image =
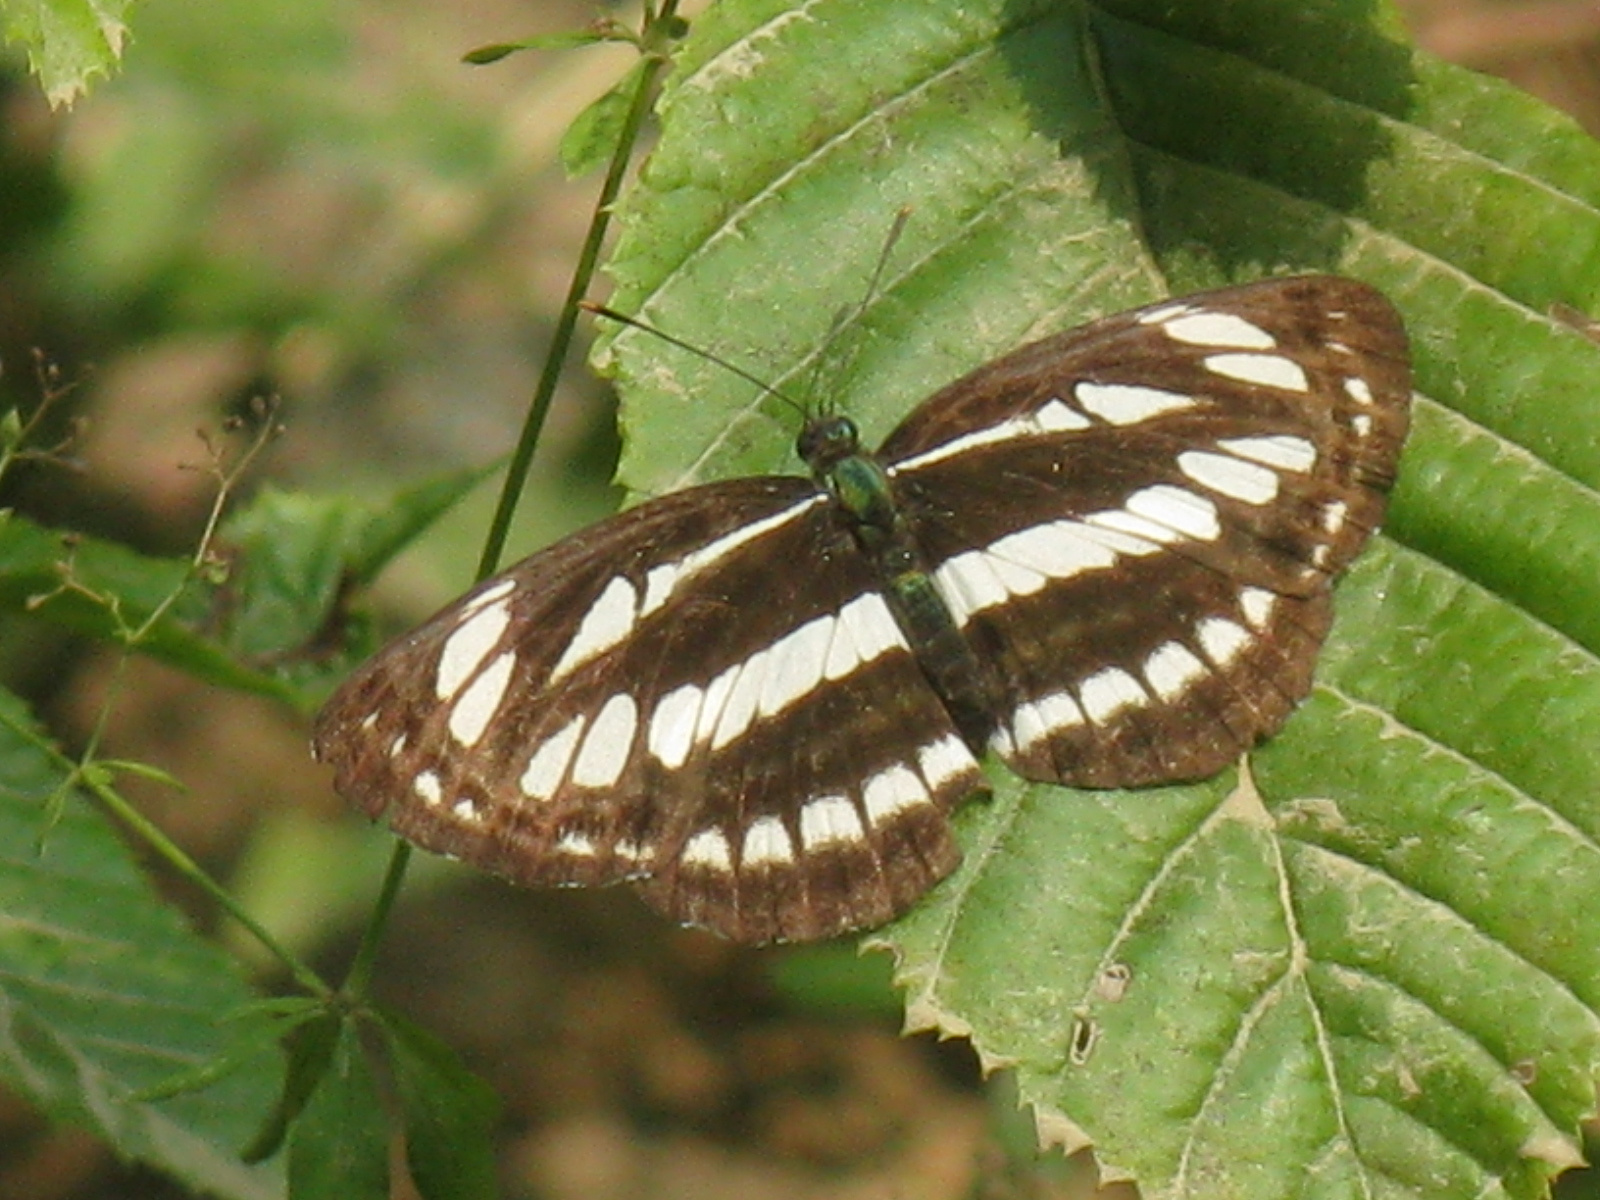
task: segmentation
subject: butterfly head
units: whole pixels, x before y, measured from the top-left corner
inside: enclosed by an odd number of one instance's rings
[[[850,418],[838,415],[816,417],[808,422],[797,439],[796,451],[818,479],[826,476],[843,460],[860,453],[860,436],[858,427]]]

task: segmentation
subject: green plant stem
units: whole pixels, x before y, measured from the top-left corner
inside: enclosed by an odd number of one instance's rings
[[[591,284],[618,195],[640,133],[654,101],[657,79],[669,60],[647,28],[643,42],[647,48],[645,69],[640,72],[623,129],[598,195],[591,221],[557,323],[555,333],[511,460],[479,565],[477,579],[485,579],[497,569],[513,516],[574,335],[582,301]],[[671,29],[678,0],[667,0],[651,23],[651,29]]]
[[[93,772],[74,767],[79,782],[94,794],[101,804],[142,842],[153,850],[182,878],[205,893],[288,969],[297,983],[310,994],[323,998],[331,996],[331,989],[315,972],[283,945],[180,847],[142,813]]]
[[[558,319],[556,329],[511,460],[478,567],[477,580],[485,579],[497,569],[515,510],[521,496],[528,471],[573,340],[581,305],[593,280],[613,209],[645,120],[651,110],[658,78],[668,63],[666,44],[676,23],[677,0],[666,0],[657,14],[647,14],[647,26],[641,39],[646,61],[630,103],[629,112],[600,189],[581,251]],[[374,960],[409,862],[410,846],[397,839],[381,894],[342,990],[347,997],[358,1000],[365,995]]]
[[[365,996],[382,937],[408,867],[412,847],[397,838],[372,919],[368,923],[341,992],[350,998],[359,999]]]

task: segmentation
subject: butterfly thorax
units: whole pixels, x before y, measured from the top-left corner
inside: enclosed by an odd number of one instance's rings
[[[834,496],[853,526],[858,539],[869,543],[863,547],[876,557],[875,548],[895,540],[895,531],[900,524],[887,473],[875,458],[862,452],[858,427],[849,417],[831,416],[810,420],[797,439],[797,452],[810,468],[816,481]]]

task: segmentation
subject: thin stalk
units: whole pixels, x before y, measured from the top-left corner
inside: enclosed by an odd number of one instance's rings
[[[372,973],[375,960],[389,916],[394,906],[410,860],[411,846],[397,838],[373,917],[368,923],[342,990],[347,997],[359,998],[365,995]]]
[[[180,847],[142,813],[130,804],[96,773],[74,768],[79,783],[90,790],[102,805],[133,833],[137,839],[160,855],[164,862],[182,878],[205,893],[289,970],[298,984],[312,995],[326,999],[331,993],[327,984],[308,966],[283,945]]]
[[[479,564],[477,577],[480,581],[496,571],[517,505],[521,497],[532,458],[568,354],[583,301],[592,281],[617,198],[642,127],[654,100],[657,79],[667,64],[665,53],[647,49],[645,69],[640,72],[625,123],[600,190],[588,230],[560,313],[551,345],[512,458]],[[662,28],[670,27],[678,0],[667,0],[652,24]]]

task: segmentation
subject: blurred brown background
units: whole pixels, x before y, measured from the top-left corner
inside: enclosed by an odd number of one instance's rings
[[[587,23],[596,6],[576,0],[462,0],[449,6],[409,0],[151,0],[132,9],[133,35],[122,73],[65,113],[51,113],[12,52],[0,58],[0,385],[32,402],[36,348],[76,384],[71,406],[89,422],[70,450],[77,467],[35,466],[0,497],[36,517],[172,554],[192,549],[211,497],[196,433],[260,395],[280,396],[287,428],[260,472],[293,487],[380,496],[402,481],[502,454],[513,441],[597,186],[565,179],[553,155],[563,127],[632,61],[615,47],[521,56],[485,69],[458,62],[469,47]],[[525,895],[433,862],[414,873],[381,970],[381,994],[457,1046],[505,1099],[506,1195],[558,1200],[1073,1197],[1095,1194],[1092,1164],[1031,1153],[1031,1127],[1003,1086],[985,1091],[965,1045],[901,1038],[883,963],[840,950],[747,952],[661,924],[624,892]],[[264,703],[219,696],[164,668],[136,661],[104,753],[156,763],[188,783],[187,794],[130,785],[150,812],[291,942],[336,975],[374,895],[388,842],[348,817],[306,755],[303,725]],[[1458,63],[1502,75],[1600,131],[1600,3],[1587,0],[1402,0],[1419,44]],[[606,511],[614,443],[605,389],[574,369],[557,401],[511,550],[528,550]],[[49,1125],[0,1093],[0,1200],[180,1196],[165,1180],[118,1164],[90,1137]],[[0,668],[69,745],[88,734],[114,662],[105,650],[32,627],[0,627]],[[399,625],[424,615],[469,580],[493,495],[491,484],[387,575],[374,602]],[[1600,1186],[1578,1173],[1562,1181],[1566,1197],[1600,1195]]]

